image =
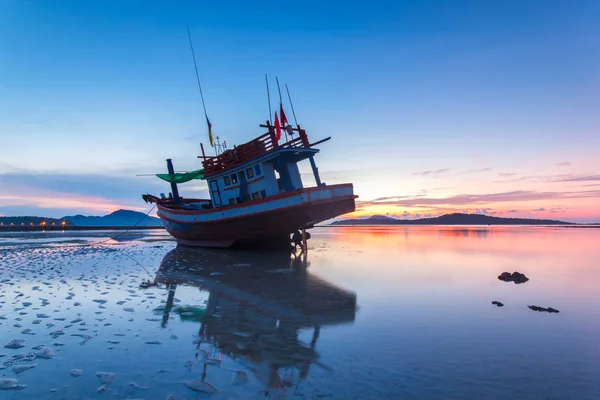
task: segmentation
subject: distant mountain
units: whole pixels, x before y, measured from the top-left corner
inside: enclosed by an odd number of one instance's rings
[[[425,218],[410,220],[401,220],[385,216],[376,215],[365,219],[349,219],[332,222],[330,225],[576,225],[568,222],[554,220],[515,218],[509,218],[495,217],[477,214],[470,214],[454,213],[432,218]]]
[[[69,225],[75,226],[106,227],[129,226],[162,226],[162,222],[158,218],[147,216],[143,213],[129,210],[119,210],[104,216],[82,216],[84,215],[66,216],[61,219],[66,220]]]
[[[373,215],[363,220],[368,221],[375,223],[388,223],[394,221],[398,221],[397,219],[390,217],[382,215]]]

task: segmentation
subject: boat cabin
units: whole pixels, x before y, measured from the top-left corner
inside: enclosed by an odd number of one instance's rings
[[[304,130],[299,127],[290,129],[291,132],[297,132],[297,137],[279,146],[274,127],[268,123],[260,126],[270,128],[268,132],[249,142],[224,151],[219,155],[212,157],[204,155],[198,157],[203,158],[204,178],[208,184],[212,206],[214,208],[238,204],[275,196],[281,193],[303,189],[303,184],[297,163],[309,159],[317,186],[322,186],[314,160],[314,156],[320,150],[312,148]]]
[[[331,138],[327,138],[311,143],[303,129],[287,127],[286,131],[292,138],[279,143],[281,134],[276,128],[267,123],[268,132],[248,142],[230,149],[224,149],[217,144],[217,155],[207,157],[202,146],[202,168],[194,171],[175,173],[171,159],[167,159],[167,174],[155,174],[159,178],[171,183],[172,196],[160,198],[149,194],[142,195],[144,201],[157,204],[157,213],[168,232],[176,238],[179,244],[193,246],[227,248],[237,246],[263,246],[290,249],[290,234],[294,234],[296,244],[301,230],[310,229],[318,223],[355,210],[355,197],[351,183],[327,185],[321,182],[314,158],[319,151],[315,146]],[[200,179],[207,181],[210,199],[180,198],[178,191],[178,184]],[[306,188],[297,164],[305,160],[310,162],[316,185]],[[303,246],[307,245],[303,238]]]

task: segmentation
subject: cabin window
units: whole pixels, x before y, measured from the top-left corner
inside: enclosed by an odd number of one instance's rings
[[[218,187],[218,183],[216,180],[212,180],[211,182],[210,180],[210,185],[211,195],[215,206],[223,205],[222,204],[220,193]]]
[[[249,179],[254,177],[254,172],[252,168],[247,168],[246,170],[246,174]]]
[[[242,202],[240,197],[236,197],[236,203],[238,203],[238,204]]]
[[[254,172],[255,176],[260,176],[261,174],[261,168],[260,164],[256,164],[253,168],[254,168]]]
[[[231,174],[230,177],[231,178],[231,182],[232,184],[236,184],[238,183],[238,179],[236,174]]]
[[[230,198],[229,200],[229,204],[231,205],[235,204],[235,200],[234,198]]]
[[[261,190],[260,193],[260,194],[262,198],[266,198],[267,196],[266,192],[265,190]]]
[[[254,200],[258,200],[260,198],[259,193],[260,192],[254,192],[252,195],[252,199]]]
[[[239,174],[238,172],[240,182],[244,180],[245,180],[245,178],[244,171],[239,171]]]
[[[226,186],[231,184],[231,181],[229,176],[225,176],[224,179],[224,183]]]
[[[250,195],[244,195],[244,201],[249,201],[250,199]]]

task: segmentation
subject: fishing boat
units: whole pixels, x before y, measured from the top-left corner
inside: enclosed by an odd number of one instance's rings
[[[287,84],[286,90],[296,126],[289,125],[285,115],[279,82],[276,77],[279,96],[279,117],[276,110],[273,125],[268,80],[265,75],[269,107],[269,119],[262,127],[268,131],[246,143],[228,149],[225,141],[213,140],[212,127],[206,109],[189,27],[188,36],[200,95],[207,124],[209,142],[216,152],[216,156],[207,156],[201,143],[203,168],[185,173],[175,173],[171,159],[167,160],[168,173],[156,175],[171,184],[171,193],[167,196],[142,195],[145,201],[155,203],[158,209],[157,213],[166,229],[180,244],[193,246],[226,248],[236,246],[290,247],[290,234],[296,243],[306,250],[306,230],[321,222],[355,210],[355,197],[352,184],[327,185],[321,181],[314,157],[319,151],[315,146],[329,140],[331,137],[311,143],[305,131],[298,123]],[[180,196],[177,185],[197,179],[208,182],[210,199],[185,199]],[[307,159],[310,163],[316,186],[305,187],[297,164]]]
[[[171,184],[171,193],[167,196],[142,195],[145,201],[156,204],[158,215],[167,230],[180,244],[193,246],[208,247],[260,246],[277,247],[290,246],[290,235],[313,227],[319,223],[355,210],[355,196],[352,183],[329,185],[321,181],[314,157],[320,151],[315,146],[330,139],[330,137],[311,143],[304,129],[287,125],[284,130],[292,136],[286,141],[281,139],[281,127],[267,122],[261,126],[268,131],[248,142],[230,149],[225,149],[215,156],[207,156],[202,145],[202,168],[192,172],[176,173],[171,160],[167,160],[168,173],[156,175]],[[207,182],[210,195],[209,199],[182,198],[179,194],[178,184],[200,179]],[[307,160],[310,164],[316,186],[305,187],[297,164]]]

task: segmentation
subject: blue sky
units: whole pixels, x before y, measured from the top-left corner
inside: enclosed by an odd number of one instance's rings
[[[529,1],[313,2],[233,2],[61,1],[53,2],[4,0],[0,10],[0,215],[34,214],[58,217],[72,213],[102,214],[121,207],[144,209],[139,193],[169,190],[158,180],[134,175],[164,171],[164,159],[173,158],[177,170],[198,169],[199,140],[206,142],[206,131],[187,38],[186,24],[190,25],[208,110],[214,132],[232,144],[244,142],[263,132],[257,126],[268,118],[264,73],[289,85],[299,121],[314,139],[331,135],[334,139],[323,146],[317,161],[327,183],[353,182],[361,200],[358,215],[377,213],[421,215],[453,211],[482,212],[501,215],[540,216],[579,221],[600,221],[600,161],[596,154],[600,144],[600,1]],[[206,195],[204,183],[181,189],[187,195]],[[272,100],[278,100],[272,78]]]

